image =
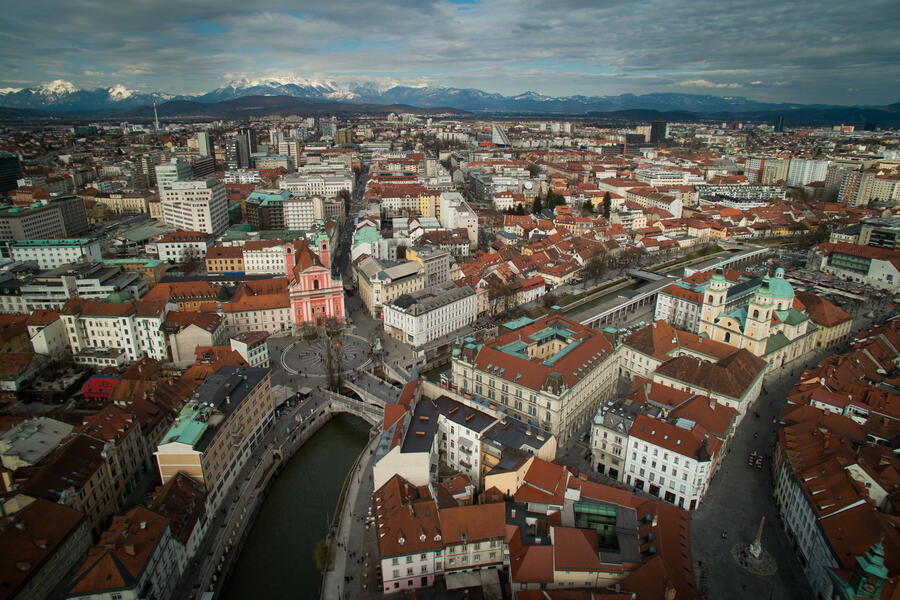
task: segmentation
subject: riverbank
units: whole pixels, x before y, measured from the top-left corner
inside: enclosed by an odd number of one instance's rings
[[[319,576],[313,556],[316,543],[327,536],[344,477],[368,442],[369,425],[354,417],[328,414],[298,449],[296,454],[274,473],[272,483],[258,511],[226,582],[222,597],[231,600],[255,597],[276,598],[318,598]]]
[[[331,556],[330,567],[324,574],[321,593],[322,600],[339,600],[347,596],[355,598],[360,597],[363,583],[361,564],[356,562],[358,558],[364,558],[365,522],[358,519],[366,515],[366,507],[371,505],[373,490],[373,483],[371,477],[374,451],[381,437],[375,434],[363,449],[347,475],[345,492],[338,506],[337,519],[329,537],[331,544]],[[353,574],[354,579],[346,582],[345,577]],[[350,557],[349,552],[354,552],[356,556]]]

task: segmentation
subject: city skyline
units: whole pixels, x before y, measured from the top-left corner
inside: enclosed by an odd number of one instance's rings
[[[6,65],[0,88],[14,90],[57,80],[68,81],[82,89],[119,86],[143,92],[204,93],[236,79],[330,79],[337,82],[370,81],[378,85],[423,85],[471,88],[508,95],[532,91],[551,96],[637,94],[665,92],[741,96],[757,101],[862,105],[890,104],[900,100],[900,68],[895,61],[900,47],[893,32],[900,8],[895,2],[869,2],[865,11],[853,6],[808,2],[737,7],[704,1],[685,4],[660,0],[637,4],[562,2],[551,6],[506,1],[390,2],[364,13],[348,2],[305,2],[300,5],[277,1],[258,3],[250,10],[236,3],[195,2],[186,6],[165,2],[101,6],[91,1],[60,3],[47,20],[47,6],[26,5],[7,15],[0,43],[0,59]]]

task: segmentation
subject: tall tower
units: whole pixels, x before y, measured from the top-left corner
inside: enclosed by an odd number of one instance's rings
[[[854,567],[847,582],[846,582],[832,570],[828,571],[832,581],[834,593],[834,598],[842,600],[876,600],[881,598],[885,582],[889,574],[884,562],[885,554],[883,544],[879,542],[870,547],[865,555],[857,557]]]
[[[160,127],[159,128],[159,123],[157,109],[156,100],[154,97],[153,102],[154,116],[155,128],[154,126],[155,131],[159,131]]]
[[[700,334],[705,334],[711,338],[713,337],[715,320],[724,310],[728,286],[722,267],[720,265],[706,286],[703,294],[701,310]]]
[[[770,277],[766,276],[763,280],[763,284],[757,292],[747,308],[747,318],[744,331],[744,347],[755,355],[760,357],[765,353],[766,343],[770,334],[771,320],[773,308],[773,298],[768,285]]]

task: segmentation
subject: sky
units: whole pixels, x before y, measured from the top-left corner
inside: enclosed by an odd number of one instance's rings
[[[0,88],[22,88],[61,78],[85,89],[118,85],[149,92],[202,93],[239,78],[307,78],[476,88],[509,95],[532,91],[552,96],[637,94],[669,92],[740,96],[762,101],[843,104],[886,104],[900,101],[900,0],[864,0],[860,2],[759,0],[754,2],[711,0],[386,0],[379,2],[332,0],[124,0],[46,0],[19,3],[0,18]]]

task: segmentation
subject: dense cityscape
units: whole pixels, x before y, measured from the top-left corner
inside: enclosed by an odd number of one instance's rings
[[[109,29],[124,39],[36,44],[31,67],[7,55],[0,100],[0,600],[349,599],[628,600],[743,599],[892,600],[900,595],[900,105],[882,101],[896,92],[892,67],[862,61],[850,44],[832,54],[835,81],[822,82],[815,58],[755,67],[762,49],[740,48],[746,57],[698,59],[682,40],[667,43],[698,72],[682,72],[644,44],[664,42],[655,28],[630,42],[646,56],[605,47],[631,88],[575,83],[608,77],[564,41],[520,46],[502,28],[473,44],[483,21],[506,14],[503,3],[460,2],[422,9],[386,3],[349,37],[317,38],[349,16],[326,8],[265,13],[266,54],[235,32],[226,51],[213,44],[228,27],[192,7],[148,44],[140,22],[162,23],[139,7],[109,7]],[[273,76],[286,31],[311,65],[356,61],[337,79]],[[8,23],[0,54],[28,35],[32,6]],[[447,17],[447,34],[429,50],[420,15]],[[502,42],[524,62],[477,67]],[[531,8],[555,33],[584,32],[582,24],[559,25],[542,7]],[[544,92],[515,93],[517,84],[542,73]],[[440,71],[440,53],[453,54],[459,70]],[[522,21],[512,30],[527,36],[543,27]],[[183,35],[198,43],[196,55],[183,55]],[[816,26],[835,31],[830,8]],[[57,18],[86,23],[69,6]],[[725,47],[700,32],[712,55]],[[259,32],[251,10],[241,27]],[[587,24],[592,9],[570,8]],[[357,78],[364,67],[384,78]],[[461,86],[435,86],[439,75]],[[811,40],[812,53],[833,52]]]

